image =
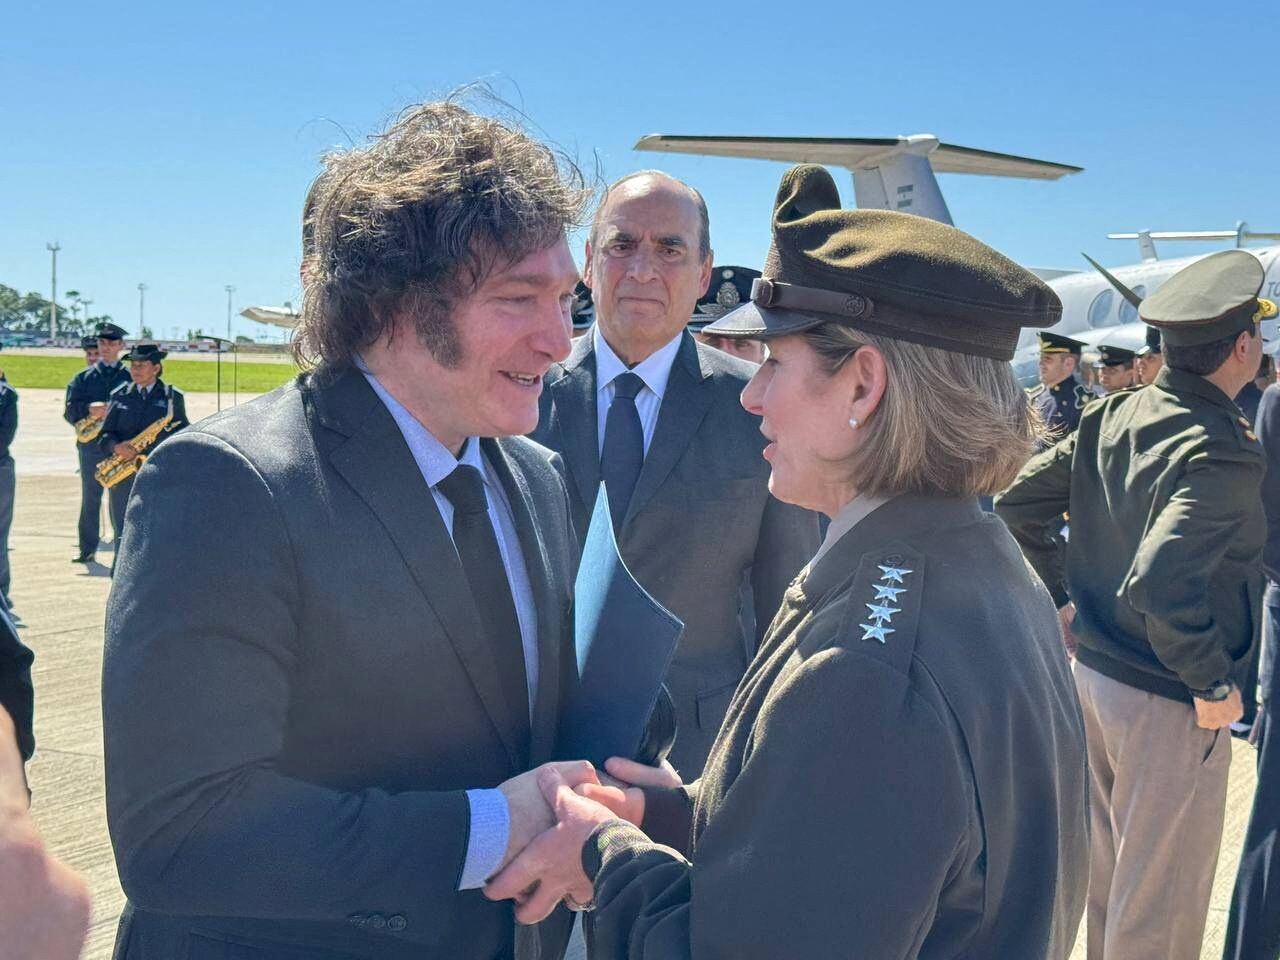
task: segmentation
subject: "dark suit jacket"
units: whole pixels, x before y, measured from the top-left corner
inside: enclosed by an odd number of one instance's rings
[[[671,762],[691,780],[701,769],[734,690],[780,603],[787,585],[815,553],[819,540],[816,515],[779,502],[768,494],[769,465],[760,456],[765,443],[757,418],[744,411],[738,399],[755,367],[697,342],[686,333],[675,359],[647,455],[619,535],[620,553],[639,582],[686,624],[667,682],[676,706],[679,729]],[[593,335],[580,337],[566,363],[547,372],[539,425],[532,438],[560,453],[567,469],[574,522],[580,540],[585,538],[600,479]]]
[[[103,693],[108,819],[122,885],[130,901],[117,942],[118,958],[490,958],[511,956],[514,923],[510,905],[488,902],[479,891],[456,892],[470,830],[466,788],[491,787],[550,755],[556,734],[562,658],[571,638],[571,576],[576,554],[564,486],[548,452],[522,437],[482,442],[486,456],[505,482],[535,596],[541,664],[528,759],[520,756],[495,668],[450,537],[397,425],[360,373],[348,370],[306,375],[254,402],[205,420],[168,440],[139,473],[129,505],[108,611]]]
[[[8,614],[0,613],[0,707],[8,712],[14,723],[19,751],[23,760],[30,759],[34,749],[33,724],[33,690],[31,678],[31,667],[34,657],[33,653],[22,641]]]

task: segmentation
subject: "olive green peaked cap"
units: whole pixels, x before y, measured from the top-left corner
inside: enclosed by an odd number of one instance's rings
[[[766,339],[835,321],[874,334],[962,353],[1011,360],[1023,327],[1050,327],[1061,318],[1061,304],[1055,293],[1034,275],[971,236],[951,226],[922,217],[889,211],[842,209],[834,181],[824,167],[799,164],[784,175],[775,201],[772,243],[760,278],[753,283],[751,301],[707,327],[706,332],[728,337]]]
[[[1258,258],[1243,250],[1236,249],[1217,253],[1197,261],[1178,272],[1142,302],[1138,312],[1143,321],[1160,329],[1165,342],[1175,346],[1194,346],[1233,336],[1250,328],[1255,322],[1276,316],[1276,305],[1271,301],[1257,297],[1265,278],[1265,272]]]

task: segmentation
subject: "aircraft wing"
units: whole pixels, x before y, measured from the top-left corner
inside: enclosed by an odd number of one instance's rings
[[[294,328],[301,317],[285,307],[263,306],[252,306],[241,311],[240,315],[248,319],[265,324],[290,329]]]
[[[747,137],[733,136],[694,136],[653,134],[641,138],[633,148],[648,151],[761,159],[792,163],[808,162],[843,167],[853,170],[871,168],[895,155],[919,144],[936,172],[970,174],[1051,180],[1082,171],[1080,167],[937,142],[932,137],[870,138]]]

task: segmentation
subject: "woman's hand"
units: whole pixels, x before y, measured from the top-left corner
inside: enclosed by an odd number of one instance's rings
[[[543,833],[486,885],[483,895],[492,900],[514,899],[516,920],[525,924],[536,923],[548,916],[563,899],[572,907],[588,905],[593,898],[593,886],[582,868],[582,848],[599,824],[615,819],[614,813],[608,808],[576,794],[556,768],[549,765],[537,770],[537,782],[557,820],[556,825]]]
[[[667,761],[663,760],[658,768],[620,757],[613,757],[606,761],[605,765],[608,776],[602,778],[602,784],[583,784],[576,788],[577,793],[607,807],[617,816],[639,827],[643,820],[645,805],[643,787],[674,789],[682,785],[679,775]]]

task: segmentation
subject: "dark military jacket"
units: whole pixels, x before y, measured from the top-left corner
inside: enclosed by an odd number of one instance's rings
[[[0,611],[0,707],[8,712],[14,723],[20,755],[25,760],[30,758],[34,749],[33,724],[33,690],[31,676],[31,667],[34,657],[32,652],[22,641],[8,613]]]
[[[100,361],[75,374],[67,388],[64,410],[64,419],[73,425],[89,415],[89,405],[94,402],[108,402],[114,389],[131,382],[129,371],[121,362],[110,368]]]
[[[1049,429],[1052,443],[1077,429],[1081,413],[1087,403],[1096,397],[1074,374],[1054,386],[1048,387],[1041,384],[1028,391],[1029,399]]]
[[[132,382],[116,388],[110,396],[111,406],[104,421],[99,443],[108,454],[117,443],[130,441],[148,426],[167,415],[171,396],[173,407],[173,419],[171,429],[161,434],[156,443],[162,442],[167,436],[188,425],[184,396],[180,389],[167,385],[158,377],[146,395]]]
[[[1061,960],[1069,954],[1083,909],[1087,870],[1087,776],[1083,724],[1052,603],[1004,527],[972,501],[900,496],[874,510],[797,578],[735,695],[700,782],[688,788],[684,819],[691,861],[618,820],[599,827],[584,850],[584,865],[595,880],[594,958],[857,958],[976,957]],[[645,821],[646,830],[673,839],[671,805],[648,803],[667,823]]]
[[[1262,596],[1261,554],[1266,526],[1260,496],[1264,457],[1250,424],[1232,400],[1205,378],[1165,366],[1151,386],[1112,394],[1088,407],[1075,434],[1033,458],[995,505],[1060,606],[1070,599],[1077,605],[1074,625],[1080,662],[1114,679],[1167,698],[1190,702],[1189,689],[1204,689],[1227,677],[1242,682],[1259,631]],[[1052,537],[1064,511],[1069,511],[1071,527],[1065,562]]]
[[[9,456],[10,447],[15,437],[18,424],[18,394],[7,382],[0,378],[0,459]]]

